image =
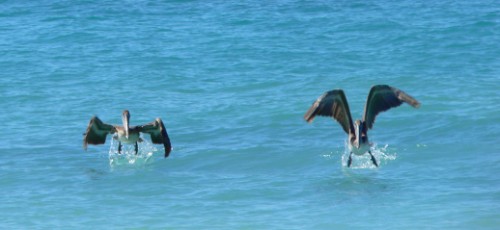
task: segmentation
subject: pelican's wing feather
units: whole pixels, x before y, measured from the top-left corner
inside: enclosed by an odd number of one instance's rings
[[[368,128],[371,129],[375,121],[376,116],[381,112],[387,111],[391,108],[400,106],[404,102],[408,103],[413,107],[417,108],[421,105],[417,100],[412,97],[404,92],[396,88],[386,85],[376,85],[371,88],[368,96],[367,101],[365,106],[363,119]]]
[[[340,88],[335,90],[329,91],[320,96],[312,105],[306,113],[305,112],[304,119],[308,122],[312,122],[316,115],[323,116],[329,116],[334,118],[341,125],[343,129],[347,134],[354,133],[354,128],[350,111],[345,94]]]
[[[157,118],[156,120],[150,123],[143,125],[137,126],[140,132],[147,133],[151,135],[151,139],[154,144],[163,144],[165,149],[165,158],[168,157],[172,149],[170,140],[166,129],[161,119]]]
[[[89,144],[97,145],[100,144],[104,144],[106,140],[106,137],[108,133],[113,133],[115,129],[114,126],[104,123],[96,116],[93,116],[90,121],[87,128],[85,133],[84,134],[83,143],[83,147],[86,151],[88,143]]]

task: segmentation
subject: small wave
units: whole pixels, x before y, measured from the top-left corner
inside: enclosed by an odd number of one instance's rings
[[[129,165],[138,166],[143,166],[149,164],[153,162],[153,153],[157,151],[154,145],[147,140],[143,138],[143,141],[140,143],[138,143],[138,151],[135,155],[134,145],[122,145],[121,153],[118,153],[118,141],[112,140],[109,151],[109,163],[111,167],[116,167]]]

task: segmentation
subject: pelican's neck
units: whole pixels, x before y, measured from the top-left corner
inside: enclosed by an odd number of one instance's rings
[[[364,122],[360,120],[356,120],[356,121],[354,124],[354,129],[355,133],[354,133],[353,137],[349,137],[351,138],[351,143],[354,147],[359,148],[363,145],[365,145],[369,144],[367,133],[366,126]]]
[[[129,110],[125,110],[122,115],[122,120],[125,133],[125,136],[128,140],[129,136],[129,125],[130,113],[127,111]]]
[[[359,121],[356,121],[354,125],[354,129],[355,133],[349,135],[349,146],[348,146],[351,153],[353,153],[357,155],[362,155],[369,151],[370,149],[370,145],[369,143],[367,133],[365,128],[364,130],[364,123],[358,120]]]

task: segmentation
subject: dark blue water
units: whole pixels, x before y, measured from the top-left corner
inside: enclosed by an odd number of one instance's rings
[[[500,224],[500,114],[500,45],[500,5],[495,1],[442,1],[434,3],[407,1],[338,1],[334,2],[286,1],[259,2],[139,1],[0,1],[0,121],[3,127],[0,138],[0,228],[59,229],[73,228],[248,229],[443,229],[496,229]],[[405,105],[379,115],[370,136],[380,168],[373,167],[368,156],[355,157],[352,169],[346,167],[345,133],[333,119],[318,118],[309,126],[302,117],[313,101],[324,92],[336,88],[344,88],[354,118],[360,118],[369,89],[374,84],[388,84],[402,89],[423,104],[418,110]],[[97,115],[106,123],[119,124],[122,109],[131,110],[131,125],[145,124],[160,116],[165,123],[174,148],[169,158],[163,160],[163,146],[141,143],[141,154],[116,155],[116,143],[109,138],[104,145],[90,146],[86,153],[82,148],[82,135],[92,115]]]

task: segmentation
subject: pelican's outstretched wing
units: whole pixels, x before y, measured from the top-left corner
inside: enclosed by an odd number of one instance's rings
[[[354,133],[354,128],[350,111],[344,92],[340,89],[336,89],[325,93],[317,99],[305,114],[304,119],[308,122],[312,122],[312,121],[316,115],[325,116],[330,116],[339,122],[343,129],[347,134]]]
[[[115,129],[114,126],[104,123],[97,117],[93,116],[90,121],[87,128],[85,133],[84,134],[83,143],[83,147],[86,151],[88,143],[89,144],[93,144],[95,145],[100,144],[104,144],[106,140],[106,137],[108,133],[113,133]]]
[[[363,119],[370,130],[373,126],[376,117],[379,113],[387,110],[394,107],[400,106],[404,102],[405,102],[416,108],[420,107],[420,103],[412,97],[404,92],[396,88],[386,85],[376,85],[371,88],[368,96],[367,101],[365,106]]]
[[[170,140],[166,129],[161,119],[157,118],[156,120],[150,123],[144,125],[138,126],[136,127],[138,128],[140,132],[147,133],[151,135],[151,139],[154,144],[162,144],[164,145],[165,153],[165,158],[168,157],[172,149]]]

